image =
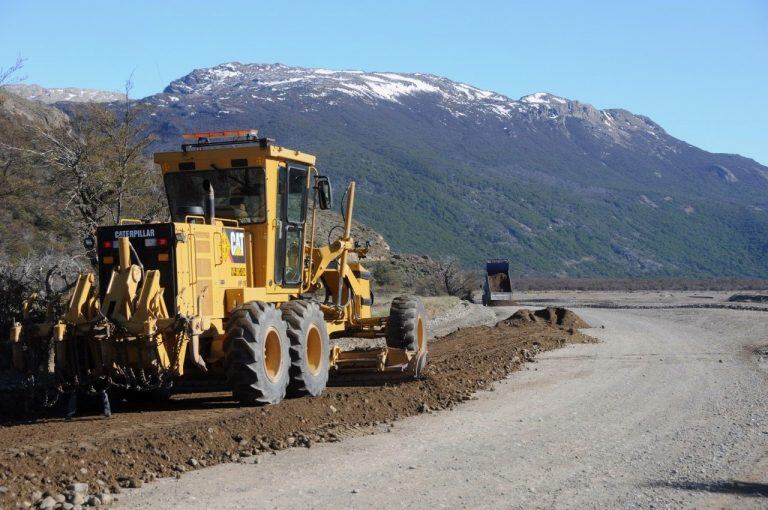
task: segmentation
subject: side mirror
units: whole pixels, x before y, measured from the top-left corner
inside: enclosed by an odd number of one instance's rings
[[[318,176],[316,180],[316,189],[318,193],[318,204],[321,210],[326,210],[331,209],[333,204],[333,196],[331,184],[327,176]]]

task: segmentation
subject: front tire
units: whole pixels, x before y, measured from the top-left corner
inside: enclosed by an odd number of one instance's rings
[[[281,316],[281,312],[271,304],[260,302],[250,302],[239,306],[233,311],[228,322],[224,346],[224,363],[226,375],[234,396],[241,404],[252,405],[274,404],[281,401],[285,396],[289,378],[290,359],[286,325]]]
[[[420,299],[414,296],[400,296],[392,300],[387,329],[387,343],[388,347],[420,352],[425,351],[427,346],[426,327],[427,315],[424,307]]]
[[[311,396],[315,397],[321,395],[327,384],[329,375],[330,351],[330,341],[326,326],[324,315],[316,303],[304,300],[295,300],[281,305],[282,316],[287,325],[287,332],[290,343],[290,352],[291,362],[288,395],[293,396]]]

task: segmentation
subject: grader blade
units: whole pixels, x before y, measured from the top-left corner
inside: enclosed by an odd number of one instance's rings
[[[331,373],[333,382],[344,385],[377,385],[389,382],[402,382],[422,378],[427,359],[427,350],[415,351],[387,347],[376,349],[362,349],[347,351],[342,351],[338,346],[334,346],[331,357],[333,369]]]

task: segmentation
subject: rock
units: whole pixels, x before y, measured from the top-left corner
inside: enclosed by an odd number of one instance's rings
[[[71,503],[66,502],[61,505],[61,509],[64,510],[73,510],[75,506],[75,505]]]
[[[41,491],[34,491],[31,495],[31,499],[36,502],[41,500],[43,497],[43,495]]]
[[[88,498],[86,505],[89,506],[93,507],[97,507],[101,506],[102,502],[101,501],[97,496],[93,495]]]
[[[131,478],[128,483],[128,487],[131,488],[140,488],[143,484],[143,483],[140,479],[132,478]],[[179,466],[184,470],[183,466]]]
[[[190,458],[187,463],[191,466],[193,467],[197,467],[199,463],[198,462],[195,458]]]
[[[76,493],[87,493],[88,491],[89,485],[86,483],[82,483],[77,482],[70,484],[67,488],[67,489]]]
[[[64,503],[66,500],[66,496],[65,498],[64,494],[55,494],[57,495],[53,496],[54,500],[58,503]]]
[[[113,502],[113,498],[111,494],[107,493],[101,493],[97,495],[103,505],[109,505]]]
[[[427,403],[423,402],[424,403],[421,403],[418,409],[418,412],[423,413],[427,413],[431,410],[430,409]]]
[[[330,405],[329,408],[333,413],[336,413],[338,411],[336,407],[332,405]]]
[[[53,510],[57,504],[56,500],[52,497],[49,496],[45,498],[38,504],[38,509],[41,510]]]
[[[8,488],[5,486],[0,486],[0,496],[4,495],[8,492]]]
[[[83,505],[85,502],[85,493],[75,493],[71,499],[70,502],[74,505]]]

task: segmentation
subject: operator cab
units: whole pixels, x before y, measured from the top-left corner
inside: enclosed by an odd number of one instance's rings
[[[305,249],[310,240],[306,233],[314,226],[308,221],[309,203],[316,195],[318,208],[325,209],[331,207],[330,185],[327,178],[319,175],[314,167],[315,159],[312,155],[274,145],[273,140],[258,137],[255,129],[187,134],[183,137],[191,142],[182,144],[181,151],[159,153],[155,154],[155,162],[161,165],[171,217],[174,223],[212,223],[222,220],[228,227],[243,228],[253,243],[250,268],[254,276],[251,280],[253,285],[269,287],[273,285],[294,288],[302,284]]]

